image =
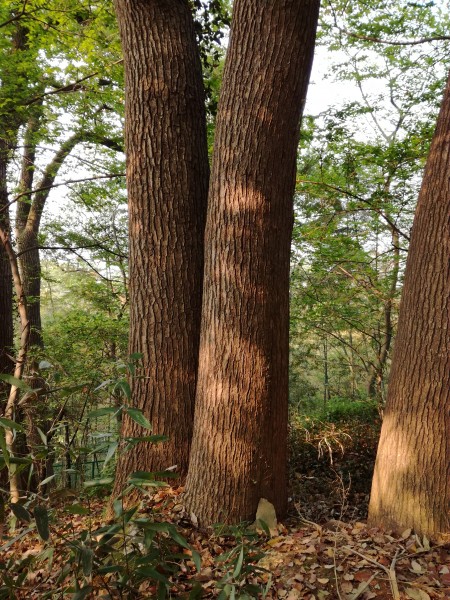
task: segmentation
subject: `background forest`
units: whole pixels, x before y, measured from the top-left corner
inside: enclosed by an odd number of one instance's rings
[[[385,534],[377,530],[367,559],[365,522],[377,447],[384,412],[413,219],[450,65],[448,5],[444,2],[373,2],[369,0],[324,2],[320,8],[313,65],[298,147],[289,276],[289,498],[286,525],[276,525],[272,502],[279,512],[276,496],[256,513],[256,526],[226,524],[205,537],[196,526],[219,522],[209,484],[234,497],[236,489],[214,483],[221,476],[199,452],[189,471],[178,433],[164,430],[164,404],[148,412],[144,401],[147,357],[130,339],[151,337],[146,327],[148,288],[130,301],[129,256],[141,253],[138,218],[147,223],[149,217],[127,198],[124,127],[129,145],[136,127],[125,112],[125,94],[132,88],[126,37],[130,21],[125,2],[54,0],[0,1],[0,491],[0,598],[148,598],[180,597],[261,598],[445,598],[450,589],[446,532],[417,518],[399,531],[388,520]],[[192,45],[196,45],[206,98],[200,96],[212,182],[217,174],[213,155],[219,155],[221,87],[234,8],[229,0],[180,1],[192,19]],[[171,177],[178,173],[187,197],[208,192],[185,175],[174,148]],[[154,447],[161,458],[173,442],[181,452],[170,464],[144,463],[142,448]],[[109,501],[127,486],[144,493],[144,515],[126,501]],[[151,369],[166,370],[176,388],[177,367],[160,354]],[[170,38],[152,7],[156,40]],[[179,219],[203,227],[201,210],[195,218],[186,210]],[[243,2],[235,1],[233,20],[238,35]],[[188,475],[186,506],[177,474]],[[210,496],[210,503],[196,510],[196,493]],[[189,51],[190,18],[180,24]],[[196,61],[187,66],[194,98]],[[371,562],[384,577],[381,583],[366,569]],[[397,558],[403,579],[400,589],[395,572]],[[128,170],[128,195],[137,193]],[[149,177],[147,189],[166,184]],[[243,489],[241,505],[254,503]],[[238,421],[230,407],[229,430]],[[441,483],[443,503],[450,484]],[[124,55],[128,78],[125,93]],[[134,456],[128,469],[125,456]]]

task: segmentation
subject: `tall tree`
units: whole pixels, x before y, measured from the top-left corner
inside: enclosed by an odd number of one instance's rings
[[[417,533],[429,535],[450,531],[449,505],[450,501],[450,376],[448,352],[449,345],[450,283],[450,190],[448,184],[448,174],[450,166],[450,78],[445,93],[425,170],[413,227],[400,309],[398,333],[396,338],[386,408],[376,462],[369,511],[370,524],[400,531],[412,527]]]
[[[289,265],[299,124],[311,68],[319,4],[318,0],[275,0],[269,3],[258,0],[236,0],[233,10],[230,44],[227,55],[218,112],[205,240],[205,267],[202,314],[202,326],[193,442],[187,482],[186,503],[204,525],[220,521],[234,522],[254,516],[260,497],[264,497],[274,504],[279,515],[285,511],[287,498],[286,488],[289,298]]]
[[[13,202],[12,191],[18,191],[16,235],[23,288],[30,301],[31,345],[41,345],[39,300],[40,286],[40,272],[38,242],[40,222],[45,203],[58,171],[74,145],[71,140],[81,141],[66,132],[72,128],[86,132],[88,118],[90,131],[95,128],[101,137],[114,128],[101,116],[112,108],[112,94],[105,93],[105,88],[113,88],[114,78],[98,77],[101,63],[95,54],[101,54],[104,61],[106,52],[98,52],[99,47],[108,52],[106,60],[110,60],[118,46],[118,31],[110,25],[116,23],[108,8],[108,0],[96,3],[67,1],[63,3],[51,0],[44,5],[36,0],[30,0],[19,3],[2,3],[0,7],[0,21],[3,33],[0,43],[1,101],[0,118],[0,227],[9,235],[9,202]],[[0,324],[0,366],[7,369],[9,364],[4,362],[11,344],[12,326],[12,276],[0,246]],[[22,171],[18,182],[9,166],[22,160]],[[37,194],[33,191],[34,176],[42,169],[43,173]],[[49,147],[59,148],[54,157],[44,164],[49,152]],[[101,65],[103,74],[109,77],[112,73],[111,65]]]
[[[10,239],[10,232],[8,184],[8,168],[17,139],[18,133],[24,119],[20,104],[23,97],[23,85],[19,82],[27,82],[23,78],[23,55],[27,58],[29,53],[27,44],[26,31],[20,23],[14,23],[13,27],[3,37],[0,47],[0,63],[1,75],[0,98],[1,102],[0,117],[0,228],[6,241]],[[0,373],[9,372],[14,368],[14,359],[9,358],[13,353],[13,281],[9,257],[4,244],[0,241]],[[11,17],[9,9],[6,14]]]
[[[123,47],[126,89],[126,142],[130,245],[130,353],[142,353],[142,367],[132,385],[132,404],[143,411],[152,424],[154,433],[170,435],[169,442],[155,446],[139,445],[119,459],[115,492],[120,491],[130,472],[137,470],[160,470],[176,464],[179,472],[186,472],[192,431],[199,339],[203,261],[203,239],[209,172],[206,137],[206,125],[201,65],[196,41],[193,17],[188,0],[116,0],[115,4]],[[124,436],[142,435],[142,428],[125,416],[123,426]]]

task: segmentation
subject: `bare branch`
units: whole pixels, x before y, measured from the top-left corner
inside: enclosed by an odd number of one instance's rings
[[[96,71],[79,79],[71,83],[57,88],[49,92],[47,92],[36,97],[27,102],[27,106],[31,105],[39,101],[48,96],[61,93],[66,93],[78,91],[84,89],[84,86],[80,85],[84,82],[98,75],[100,75],[101,71]],[[105,69],[114,66],[123,62],[123,59],[120,59],[106,66]],[[102,79],[103,82],[108,80]]]
[[[411,46],[418,45],[426,43],[430,43],[434,41],[446,41],[450,40],[450,35],[445,35],[433,36],[421,38],[414,40],[386,40],[371,36],[366,36],[352,32],[342,28],[338,27],[339,31],[349,37],[362,40],[385,45],[404,46]]]
[[[59,183],[37,188],[26,192],[23,192],[14,197],[14,199],[5,206],[0,209],[0,212],[6,211],[7,209],[21,198],[27,196],[40,192],[51,189],[63,186],[90,181],[96,180],[117,178],[118,177],[125,177],[125,173],[119,173],[115,174],[108,174],[73,180],[69,180]]]
[[[359,195],[334,185],[328,184],[324,182],[307,180],[303,179],[297,179],[297,183],[311,184],[312,185],[322,186],[328,189],[330,189],[355,199],[365,204],[369,207],[369,210],[373,210],[375,212],[388,224],[390,228],[394,231],[400,236],[409,241],[410,237],[399,229],[395,224],[381,209],[376,207],[372,205],[370,201],[363,197]]]
[[[74,252],[78,250],[89,249],[95,249],[102,250],[107,253],[122,259],[128,259],[127,255],[120,253],[114,251],[101,244],[97,243],[95,244],[79,246],[37,246],[29,248],[21,252],[17,253],[17,258],[28,252],[35,250],[53,250],[51,251],[61,250],[70,252]]]
[[[24,0],[24,2],[21,11],[6,21],[0,24],[0,28],[2,28],[12,23],[21,19],[26,13],[26,6],[28,2],[28,0]]]

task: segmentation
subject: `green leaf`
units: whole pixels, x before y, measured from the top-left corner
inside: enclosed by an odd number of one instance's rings
[[[159,473],[143,471],[137,471],[130,474],[129,478],[130,480],[151,481],[155,481],[156,477],[161,474]]]
[[[89,510],[85,507],[80,504],[74,504],[64,508],[65,512],[67,512],[71,514],[84,515],[89,514]]]
[[[93,562],[93,558],[94,554],[92,549],[82,544],[81,549],[81,560],[83,573],[86,577],[90,576],[92,572]]]
[[[38,427],[36,427],[37,430],[41,439],[43,442],[44,446],[47,446],[47,437],[42,430]]]
[[[162,574],[157,571],[153,568],[149,566],[144,566],[136,569],[136,573],[147,578],[148,578],[168,584],[170,583],[168,579]]]
[[[129,383],[125,380],[122,380],[118,381],[114,389],[118,389],[122,391],[122,392],[128,400],[131,400],[131,389]]]
[[[84,487],[87,488],[104,486],[108,486],[112,484],[114,480],[112,477],[107,477],[109,478],[104,478],[96,479],[84,482]]]
[[[103,470],[107,464],[111,459],[114,455],[118,447],[118,442],[114,442],[109,445],[107,453],[105,457],[103,465]]]
[[[23,426],[9,419],[2,417],[0,417],[0,426],[4,427],[6,429],[12,429],[20,431],[24,430]]]
[[[90,419],[99,417],[111,414],[114,414],[118,412],[118,409],[115,407],[105,407],[103,408],[97,409],[90,412],[87,415]]]
[[[119,573],[123,572],[123,567],[120,565],[109,565],[107,566],[101,567],[97,569],[96,568],[96,573],[101,574],[106,574],[115,572],[119,572]]]
[[[143,414],[141,410],[133,408],[127,408],[126,411],[130,418],[143,427],[151,430],[152,428],[151,424]]]
[[[54,475],[49,476],[39,483],[39,486],[42,486],[48,483],[53,480],[56,476],[56,474],[52,474]]]
[[[24,508],[21,504],[17,503],[12,503],[11,502],[10,507],[13,513],[18,519],[27,523],[31,523],[31,515],[28,510]]]
[[[241,573],[244,557],[244,548],[242,545],[241,548],[238,559],[236,563],[235,568],[233,572],[233,578],[238,578]]]
[[[127,443],[134,445],[138,443],[143,442],[159,443],[169,440],[168,436],[162,435],[148,435],[150,436],[130,437],[126,437],[124,438]]]
[[[100,384],[93,390],[94,392],[99,390],[109,385],[114,381],[110,379],[104,381]]]
[[[192,547],[191,549],[192,555],[192,559],[198,572],[202,571],[201,570],[201,557],[199,553],[195,550]]]
[[[11,385],[24,390],[30,391],[33,388],[31,388],[21,379],[19,379],[11,375],[7,374],[1,374],[0,376],[0,380],[1,380],[5,381]]]
[[[45,507],[41,505],[37,505],[34,509],[34,516],[36,523],[37,529],[40,536],[44,541],[48,540],[50,536],[49,525],[48,511]]]
[[[4,429],[0,427],[0,448],[2,451],[2,458],[4,459],[5,463],[9,470],[10,462],[10,454],[6,444],[5,434]]]
[[[75,592],[72,598],[72,600],[83,600],[88,597],[91,592],[93,591],[93,587],[90,585],[88,585],[80,589]]]

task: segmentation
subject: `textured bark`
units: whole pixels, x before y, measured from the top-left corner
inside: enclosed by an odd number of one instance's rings
[[[28,321],[26,300],[20,276],[17,259],[16,255],[12,247],[9,235],[0,228],[0,243],[3,247],[9,259],[17,300],[18,309],[20,320],[20,341],[19,350],[15,362],[13,374],[16,379],[22,379],[28,352],[29,342],[29,334],[30,330]],[[16,421],[16,411],[19,392],[19,388],[14,385],[11,385],[3,416],[11,421]],[[15,464],[11,463],[9,467],[9,478],[10,498],[11,502],[18,502],[20,495],[20,477]],[[13,429],[5,428],[5,443],[11,457],[15,456],[15,433]]]
[[[449,507],[450,503],[450,367],[449,355],[450,263],[450,191],[448,180],[450,165],[450,83],[449,79],[427,162],[415,217],[408,257],[386,407],[376,463],[369,510],[369,521],[372,526],[380,526],[400,532],[411,527],[418,533],[430,536],[450,529]]]
[[[192,430],[199,338],[203,261],[203,240],[209,172],[207,149],[203,83],[191,11],[187,0],[115,0],[124,54],[126,90],[125,138],[126,142],[130,248],[130,353],[143,353],[141,367],[132,383],[132,404],[142,410],[152,424],[154,434],[168,434],[169,442],[155,446],[141,444],[120,458],[117,471],[115,493],[120,492],[130,472],[137,470],[161,470],[176,464],[178,472],[184,473],[187,467]],[[145,432],[125,416],[122,431],[124,436],[139,436]]]
[[[194,432],[186,491],[186,504],[204,525],[216,522],[233,522],[254,518],[259,499],[264,497],[273,503],[279,516],[285,512],[287,498],[286,485],[288,379],[289,265],[299,124],[311,68],[319,0],[272,0],[235,0],[230,44],[227,56],[218,113],[205,240],[205,265],[201,338]]]
[[[10,238],[9,200],[8,196],[7,173],[11,150],[15,145],[19,129],[23,124],[23,115],[21,111],[20,100],[15,106],[8,105],[10,110],[7,114],[2,107],[0,122],[0,231],[5,234],[1,237],[5,240]],[[8,355],[14,355],[13,346],[13,278],[10,260],[4,244],[0,242],[0,373],[14,371],[14,360],[9,359]],[[10,39],[10,50],[11,56],[27,49],[27,30],[19,22],[13,32]],[[18,77],[13,68],[6,68],[2,75],[2,81],[6,82],[10,93],[14,94],[16,86],[18,99],[22,97],[24,81],[22,77]],[[0,86],[0,100],[3,100],[2,86]],[[10,65],[15,65],[13,60]]]
[[[83,140],[83,135],[76,133],[63,143],[51,162],[47,166],[35,192],[29,197],[25,196],[18,201],[16,219],[16,237],[18,254],[18,260],[24,293],[27,299],[28,315],[30,326],[30,347],[43,347],[40,305],[41,271],[38,237],[42,215],[48,195],[60,168],[76,144]],[[20,192],[24,193],[32,190],[34,178],[34,165],[36,150],[36,134],[39,127],[39,119],[33,118],[29,121],[25,142],[25,149],[22,166]]]
[[[3,244],[0,243],[0,373],[11,373],[14,368],[14,363],[9,357],[13,352],[13,309],[12,276],[9,259]],[[7,149],[5,140],[0,139],[0,228],[9,237],[8,198],[7,183],[6,179],[7,163]],[[0,393],[4,386],[0,382]]]

